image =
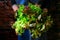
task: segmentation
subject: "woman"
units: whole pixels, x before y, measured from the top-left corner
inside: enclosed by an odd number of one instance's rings
[[[18,0],[14,1],[16,0],[11,0],[13,11],[14,9],[14,12],[18,10],[18,6],[16,4],[20,5],[24,4],[22,5],[28,6],[28,2],[31,1],[32,2],[34,0]],[[25,29],[25,31],[22,36],[18,35],[18,40],[31,40],[31,35],[28,29]],[[35,2],[35,3],[39,2],[35,0],[33,3]]]

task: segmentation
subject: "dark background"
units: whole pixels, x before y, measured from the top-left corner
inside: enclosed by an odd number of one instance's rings
[[[11,28],[10,23],[12,21],[14,21],[14,16],[13,18],[14,14],[14,13],[11,7],[11,3],[10,0],[6,0],[8,1],[3,2],[5,1],[0,1],[0,40],[17,40],[17,35],[15,33],[14,29]],[[47,34],[47,39],[50,40],[60,40],[60,1],[58,0],[49,0],[51,1],[46,0],[42,0],[43,4],[42,3],[43,6],[42,6],[44,9],[44,6],[48,6],[47,8],[49,9],[49,14],[51,14],[54,21],[54,24],[52,28],[50,28],[46,34]],[[47,4],[48,1],[49,4]]]

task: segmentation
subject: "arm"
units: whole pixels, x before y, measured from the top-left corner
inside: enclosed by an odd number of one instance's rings
[[[18,6],[16,5],[16,1],[15,0],[11,0],[12,8],[14,12],[18,10]]]

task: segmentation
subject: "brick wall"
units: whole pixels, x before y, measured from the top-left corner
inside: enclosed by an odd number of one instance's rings
[[[8,1],[6,5],[4,2],[5,1],[0,1],[0,40],[17,40],[17,35],[15,33],[14,29],[11,28],[10,23],[12,21],[14,21],[14,13],[11,7],[10,1]]]

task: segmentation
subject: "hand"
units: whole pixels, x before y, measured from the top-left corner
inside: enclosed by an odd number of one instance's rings
[[[18,9],[18,6],[17,5],[13,5],[12,8],[15,13]]]

